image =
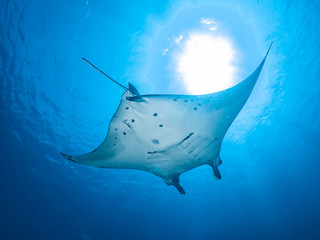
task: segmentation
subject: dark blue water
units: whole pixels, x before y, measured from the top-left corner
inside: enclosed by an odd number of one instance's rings
[[[0,169],[0,239],[244,239],[320,239],[320,142],[320,47],[319,1],[207,1],[178,2],[174,1],[102,1],[98,0],[64,1],[3,1],[0,10],[0,121],[1,164]],[[247,104],[227,133],[221,149],[221,181],[213,180],[211,168],[204,166],[181,175],[181,183],[188,194],[182,196],[172,187],[168,187],[161,179],[149,173],[131,170],[100,169],[77,164],[63,159],[59,152],[79,154],[91,151],[101,143],[106,135],[108,124],[118,104],[122,90],[96,72],[81,60],[83,56],[93,61],[122,83],[133,82],[142,93],[183,93],[183,89],[170,85],[174,76],[169,72],[175,67],[170,60],[165,60],[160,53],[166,47],[166,38],[196,30],[202,17],[211,17],[223,22],[224,33],[229,36],[242,54],[239,78],[249,75],[262,58],[270,42],[274,44],[259,80]]]

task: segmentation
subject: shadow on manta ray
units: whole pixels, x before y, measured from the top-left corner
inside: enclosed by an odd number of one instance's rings
[[[181,194],[186,194],[179,182],[180,174],[205,164],[211,165],[215,178],[222,179],[218,167],[222,162],[219,155],[222,141],[228,129],[248,99],[255,85],[271,47],[271,43],[266,55],[255,71],[247,78],[238,84],[228,89],[210,94],[202,95],[141,95],[135,87],[129,83],[128,88],[117,82],[85,59],[84,60],[96,69],[125,90],[117,110],[111,120],[106,138],[100,146],[92,152],[78,156],[71,156],[61,153],[66,159],[82,164],[104,168],[134,169],[147,171],[161,177],[166,184],[175,186]]]

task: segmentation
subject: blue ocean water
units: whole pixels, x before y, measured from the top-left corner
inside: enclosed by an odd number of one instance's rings
[[[1,140],[0,193],[0,239],[186,239],[320,239],[320,165],[319,161],[320,113],[320,48],[319,1],[307,1],[231,1],[105,1],[95,0],[67,1],[3,0],[0,9],[0,126]],[[186,93],[180,84],[174,84],[174,52],[180,49],[169,40],[192,31],[209,32],[201,23],[204,17],[222,23],[220,31],[232,40],[240,57],[236,63],[239,68],[238,81],[250,74],[262,58],[270,43],[274,43],[259,80],[248,102],[229,130],[222,144],[221,155],[223,162],[220,168],[222,180],[214,180],[209,166],[201,167],[181,175],[181,184],[188,193],[184,196],[150,173],[131,170],[99,169],[69,162],[60,155],[60,150],[69,154],[81,154],[91,151],[101,143],[105,137],[110,119],[116,109],[123,91],[83,62],[80,57],[86,57],[122,83],[132,82],[143,93]],[[160,53],[169,48],[167,56]]]

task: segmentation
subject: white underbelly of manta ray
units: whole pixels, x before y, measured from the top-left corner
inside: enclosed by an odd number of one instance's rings
[[[221,180],[221,176],[218,167],[222,162],[219,156],[221,144],[224,136],[230,126],[246,102],[252,91],[261,71],[271,46],[270,45],[268,52],[259,66],[249,77],[235,86],[226,90],[206,95],[140,95],[136,88],[130,84],[127,88],[109,77],[86,60],[92,66],[126,90],[122,96],[121,101],[110,123],[107,135],[104,141],[98,148],[91,152],[80,156],[71,156],[61,153],[64,157],[75,162],[87,165],[105,168],[138,169],[150,172],[160,177],[169,185],[174,185],[181,194],[186,194],[179,182],[179,174],[208,163],[212,168],[215,176]]]

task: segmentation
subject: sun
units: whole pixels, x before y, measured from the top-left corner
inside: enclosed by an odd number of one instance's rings
[[[225,37],[215,37],[209,34],[191,34],[185,42],[181,52],[177,56],[176,60],[177,62],[177,66],[176,70],[186,89],[191,94],[206,94],[222,90],[232,86],[236,68],[234,65],[235,55],[235,51],[229,39]]]

